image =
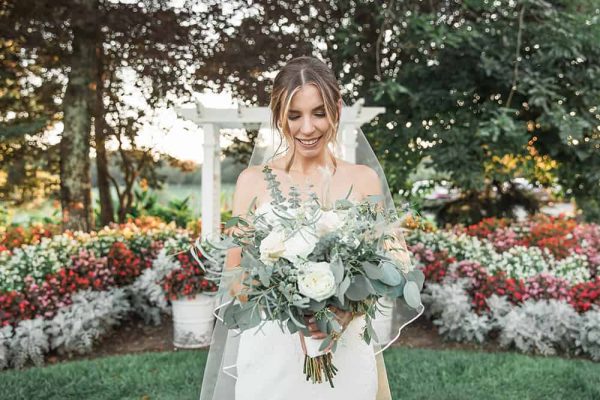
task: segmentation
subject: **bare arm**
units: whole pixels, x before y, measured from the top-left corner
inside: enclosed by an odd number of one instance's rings
[[[260,176],[260,171],[253,168],[247,168],[239,175],[233,197],[233,203],[232,216],[239,216],[243,218],[247,217],[247,213],[252,202],[256,195],[256,183]],[[240,267],[242,247],[237,247],[228,250],[226,255],[225,264],[225,271],[231,272]],[[241,282],[242,278],[232,282],[229,289],[229,295],[238,297],[241,302],[247,302],[247,295],[240,294],[244,286]],[[239,232],[239,228],[233,227],[227,233],[230,235]]]

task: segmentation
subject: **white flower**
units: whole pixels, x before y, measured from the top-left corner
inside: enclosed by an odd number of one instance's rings
[[[283,255],[286,249],[284,242],[285,240],[285,235],[283,231],[279,229],[275,229],[268,234],[262,241],[259,246],[260,254],[260,259],[263,263],[272,265],[274,263]]]
[[[289,260],[293,264],[298,264],[301,260],[300,258],[306,259],[313,251],[317,242],[317,238],[314,232],[306,227],[302,227],[295,233],[285,241],[285,250],[283,257]]]
[[[331,270],[329,263],[325,262],[309,262],[301,266],[302,273],[298,275],[298,286],[300,293],[307,297],[311,298],[317,301],[323,300],[333,296],[336,292],[335,278]]]
[[[329,210],[331,211],[325,211],[321,213],[320,217],[316,223],[316,228],[318,236],[324,236],[324,235],[335,231],[342,227],[344,223],[344,221],[336,211]]]

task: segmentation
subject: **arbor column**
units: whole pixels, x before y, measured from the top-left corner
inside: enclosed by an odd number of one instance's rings
[[[203,151],[202,181],[201,230],[202,239],[210,238],[212,235],[220,233],[220,223],[221,225],[220,212],[221,172],[220,163],[220,131],[219,127],[212,123],[205,123],[203,127],[204,140]]]
[[[342,152],[344,160],[351,163],[356,163],[356,159],[357,137],[356,126],[352,124],[347,124],[342,126]]]

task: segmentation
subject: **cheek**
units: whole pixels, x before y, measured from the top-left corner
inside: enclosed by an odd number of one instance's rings
[[[289,131],[292,137],[294,137],[298,135],[301,128],[301,124],[296,120],[297,121],[288,121],[288,123]]]
[[[330,124],[326,118],[316,118],[312,121],[314,128],[318,131],[322,133],[327,133],[330,129]],[[292,137],[295,137],[299,135],[302,128],[302,123],[298,120],[289,120],[288,122],[289,132]]]
[[[318,119],[315,124],[318,130],[324,133],[326,133],[331,127],[328,120],[325,118],[321,118],[323,119]]]

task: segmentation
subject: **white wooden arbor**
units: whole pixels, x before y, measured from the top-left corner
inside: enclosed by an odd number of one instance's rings
[[[201,220],[202,239],[208,238],[220,231],[220,199],[221,185],[220,152],[220,129],[266,129],[270,131],[271,113],[269,107],[248,107],[240,106],[236,109],[210,108],[204,106],[199,100],[195,105],[188,105],[175,108],[177,115],[182,118],[193,122],[202,128],[204,136],[202,178],[201,208],[202,222]],[[371,120],[377,115],[385,111],[385,107],[364,107],[364,99],[360,99],[353,105],[344,107],[341,114],[340,125],[342,155],[343,159],[349,162],[356,162],[357,133],[356,129]]]

